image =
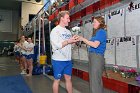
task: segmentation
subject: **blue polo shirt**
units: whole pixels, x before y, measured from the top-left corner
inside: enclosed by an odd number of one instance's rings
[[[95,53],[99,54],[104,55],[105,50],[106,48],[106,44],[107,34],[105,30],[104,29],[100,29],[95,33],[97,34],[93,36],[90,40],[91,41],[95,42],[93,41],[99,41],[100,43],[100,45],[96,48],[90,46],[89,48],[89,52],[92,53],[94,52]]]

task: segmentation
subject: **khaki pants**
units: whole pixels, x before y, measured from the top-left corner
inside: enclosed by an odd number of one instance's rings
[[[104,69],[105,61],[104,56],[99,54],[93,53],[89,53],[89,72],[90,86],[90,93],[103,93],[104,89],[103,90],[102,78],[102,74]]]

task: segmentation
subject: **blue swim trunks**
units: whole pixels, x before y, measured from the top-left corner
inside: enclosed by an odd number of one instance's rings
[[[54,76],[55,79],[61,79],[62,78],[64,74],[71,76],[72,74],[72,68],[73,66],[72,61],[62,61],[52,60],[52,64],[53,68]]]

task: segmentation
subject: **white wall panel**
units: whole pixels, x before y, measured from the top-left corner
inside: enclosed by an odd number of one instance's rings
[[[126,25],[126,34],[127,36],[134,35],[140,35],[140,8],[137,7],[140,7],[140,1],[140,0],[136,1],[138,2],[134,2],[133,6],[135,7],[130,11],[129,11],[127,6],[126,11],[127,9],[126,14],[126,23],[125,21]],[[137,9],[135,9],[136,6]],[[139,5],[137,5],[138,3]]]
[[[136,51],[136,36],[132,36],[128,37],[124,37],[116,38],[116,61],[117,65],[121,65],[131,67],[137,67]]]
[[[121,37],[125,36],[124,35],[124,9],[115,9],[117,10],[112,10],[109,12],[108,13],[107,15],[106,13],[107,21],[107,29],[108,33],[106,34],[108,34],[108,38]]]
[[[106,64],[111,64],[115,65],[115,38],[111,38],[113,39],[107,39],[106,49],[105,54],[105,60]]]
[[[12,11],[10,10],[0,10],[0,32],[12,32]]]

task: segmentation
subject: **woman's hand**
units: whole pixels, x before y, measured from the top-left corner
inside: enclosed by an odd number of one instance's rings
[[[81,36],[77,36],[77,37],[79,41],[83,41],[85,38]]]
[[[98,41],[90,41],[85,38],[81,36],[79,36],[79,40],[84,42],[86,44],[92,47],[97,48],[100,44],[100,42]]]

